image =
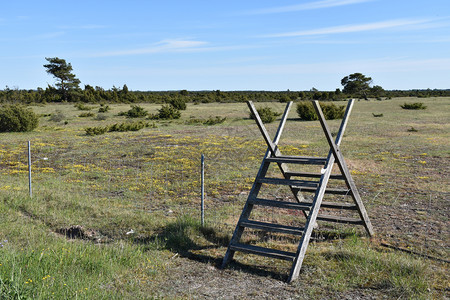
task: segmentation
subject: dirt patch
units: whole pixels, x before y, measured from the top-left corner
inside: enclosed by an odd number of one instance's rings
[[[93,241],[97,243],[104,243],[108,241],[109,241],[109,239],[98,232],[92,229],[87,229],[80,225],[72,225],[72,226],[56,229],[54,232],[58,234],[62,235],[69,239],[77,239]]]

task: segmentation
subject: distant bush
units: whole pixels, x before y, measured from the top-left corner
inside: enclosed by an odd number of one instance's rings
[[[121,132],[134,131],[138,131],[141,129],[148,127],[154,128],[157,126],[153,123],[151,123],[140,121],[136,122],[130,123],[117,123],[109,126],[105,126],[91,127],[85,128],[86,135],[92,136],[105,134],[107,132]]]
[[[73,106],[79,110],[86,111],[92,110],[94,108],[90,106],[86,106],[86,105],[82,103],[78,103]]]
[[[110,108],[107,104],[106,106],[103,104],[100,105],[102,106],[98,109],[98,113],[105,113],[109,111]]]
[[[79,117],[94,117],[95,115],[94,113],[90,112],[86,112],[85,113],[81,113],[81,114],[77,116]]]
[[[144,117],[148,115],[148,112],[142,107],[138,105],[132,105],[130,110],[126,111],[128,112],[123,112],[119,113],[119,116],[125,116],[129,118],[137,118]]]
[[[49,119],[50,121],[55,122],[59,122],[63,121],[66,117],[61,111],[57,110],[55,113],[51,114],[50,118]]]
[[[275,112],[269,107],[261,107],[263,108],[258,108],[257,111],[263,123],[270,123],[274,121],[275,121],[276,118],[282,114],[280,113]],[[250,112],[250,118],[254,119],[254,117]]]
[[[417,103],[404,103],[403,105],[399,105],[404,109],[415,110],[425,109],[428,107],[424,105],[424,104],[420,102],[415,102]]]
[[[299,102],[297,105],[297,113],[302,120],[309,121],[314,120],[318,120],[315,110],[311,102]]]
[[[109,128],[108,126],[103,127],[97,126],[99,127],[91,127],[85,128],[85,133],[90,136],[99,135],[103,134],[107,132]]]
[[[343,119],[345,112],[345,106],[338,106],[332,103],[324,104],[320,103],[320,106],[323,112],[325,119],[329,120],[336,119]],[[312,102],[299,102],[297,105],[297,113],[301,119],[307,121],[318,120],[318,117],[313,106]]]
[[[326,119],[330,120],[337,119],[341,119],[344,117],[345,111],[345,106],[338,106],[332,103],[328,103],[330,104],[320,104],[320,106]]]
[[[214,125],[222,123],[226,120],[226,117],[223,117],[223,118],[219,116],[213,117],[210,116],[208,119],[199,118],[195,118],[191,117],[187,122],[186,120],[186,124],[195,124],[210,125]]]
[[[157,114],[154,115],[150,118],[155,119],[179,119],[181,116],[181,112],[173,106],[171,105],[162,105],[161,109],[159,109]]]
[[[169,103],[175,108],[179,110],[186,110],[187,106],[185,100],[184,100],[181,98],[173,98]]]
[[[216,117],[212,118],[214,117],[210,117],[202,124],[207,125],[214,125],[222,123],[226,121],[226,117],[221,118],[223,117],[216,116]]]
[[[107,115],[100,113],[94,118],[94,119],[98,121],[102,121],[107,119],[108,117]]]
[[[30,109],[24,107],[20,105],[5,105],[0,108],[0,132],[24,132],[31,131],[37,127],[39,122],[38,116]]]

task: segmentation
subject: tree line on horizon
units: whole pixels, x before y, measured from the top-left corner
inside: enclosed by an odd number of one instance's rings
[[[272,101],[283,102],[302,100],[340,101],[350,98],[357,98],[362,99],[375,98],[379,100],[397,97],[435,97],[450,96],[450,89],[444,90],[435,89],[395,90],[384,90],[380,85],[371,86],[373,79],[361,73],[354,73],[341,79],[342,90],[338,88],[334,91],[320,91],[314,88],[307,91],[226,91],[215,90],[211,91],[190,91],[186,90],[172,91],[130,91],[125,83],[122,88],[114,87],[107,90],[98,86],[84,85],[84,89],[80,88],[81,81],[74,75],[72,66],[63,59],[55,57],[46,59],[48,64],[43,65],[47,73],[53,76],[56,80],[55,86],[49,85],[44,89],[40,87],[34,90],[28,90],[6,87],[0,91],[0,103],[15,102],[27,104],[38,103],[78,102],[91,103],[170,103],[174,101],[180,101],[198,103],[229,102],[243,102],[247,101],[262,102]]]

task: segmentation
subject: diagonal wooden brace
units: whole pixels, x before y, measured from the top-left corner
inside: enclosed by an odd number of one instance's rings
[[[287,118],[292,102],[288,103],[285,110],[273,141],[271,141],[265,128],[262,124],[260,117],[253,105],[250,101],[248,104],[252,113],[253,113],[258,124],[262,125],[260,129],[263,133],[268,146],[259,170],[251,189],[249,194],[249,198],[254,196],[258,194],[261,187],[261,183],[258,183],[257,179],[265,176],[268,170],[270,163],[266,162],[266,158],[270,157],[274,153],[276,154],[278,150],[276,145],[277,145],[279,141],[286,122]],[[230,246],[239,241],[243,233],[244,229],[238,222],[223,260],[222,265],[223,269],[233,257],[235,252]],[[243,220],[248,219],[253,208],[253,204],[249,203],[248,198],[242,212],[239,220]]]
[[[335,143],[333,140],[330,130],[326,122],[318,101],[314,101],[313,104],[324,132],[329,145],[332,152],[335,158],[342,175],[343,175],[347,186],[351,191],[352,198],[357,206],[358,212],[361,218],[364,222],[364,226],[370,237],[374,235],[373,227],[369,218],[366,210],[363,204],[358,191],[349,171],[339,147],[340,141],[343,138],[338,136],[339,140]]]
[[[311,226],[316,222],[326,188],[331,174],[335,159],[333,153],[330,148],[324,169],[325,171],[322,175],[312,203],[312,208],[309,214],[305,225],[305,229],[299,244],[297,251],[289,277],[287,282],[291,282],[298,277],[309,242],[314,226]],[[336,143],[338,146],[341,142],[348,122],[349,116],[353,107],[353,101],[351,100],[348,104],[342,121],[336,138]]]
[[[268,150],[272,153],[272,157],[277,157],[282,155],[278,147],[278,143],[285,125],[287,118],[289,112],[293,103],[292,101],[288,102],[287,104],[278,128],[275,139],[272,142],[268,133],[252,101],[248,101],[247,103],[250,110],[256,121],[258,127],[262,135],[268,146]],[[287,165],[282,163],[277,163],[278,166],[284,178],[288,179],[291,177],[286,173],[289,173],[289,169]],[[299,196],[299,192],[295,190],[291,185],[289,187],[295,198],[297,202],[300,202]],[[306,218],[307,215],[305,211],[302,211]]]

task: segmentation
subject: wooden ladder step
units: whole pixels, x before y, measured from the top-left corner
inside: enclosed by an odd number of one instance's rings
[[[309,210],[310,210],[311,206],[311,203],[305,203],[291,202],[274,200],[270,200],[258,198],[254,198],[252,199],[248,199],[248,202],[255,205],[259,205],[273,207],[283,208],[288,209]]]
[[[299,186],[303,186],[308,187],[317,188],[319,182],[315,181],[295,180],[288,179],[274,178],[260,178],[256,181],[259,183],[263,183],[280,185]]]
[[[317,218],[317,220],[332,222],[348,224],[364,225],[364,221],[360,219],[355,218],[343,217],[338,216],[322,215],[318,215]]]
[[[342,209],[345,210],[357,210],[357,206],[353,203],[335,202],[322,202],[321,204],[321,208]],[[312,206],[312,202],[301,202],[303,205],[303,203],[308,204],[311,206]]]
[[[252,245],[237,243],[236,244],[232,244],[228,247],[232,250],[245,252],[257,255],[275,258],[285,260],[292,261],[296,258],[296,253],[290,252],[274,249],[266,248]]]
[[[265,161],[272,162],[282,163],[299,164],[324,165],[327,159],[328,158],[318,157],[317,157],[295,156],[279,156],[275,157],[270,157],[265,159]]]
[[[262,230],[272,232],[277,232],[286,234],[301,235],[303,234],[304,228],[284,225],[271,223],[262,222],[253,220],[244,220],[239,222],[239,225],[244,227]]]
[[[352,191],[348,189],[330,188],[326,188],[325,193],[331,194],[344,195],[349,195],[351,192]],[[310,192],[315,193],[317,189],[317,188],[314,187],[294,186],[292,187],[295,193],[300,191],[303,192]]]
[[[312,202],[291,202],[275,200],[271,200],[258,198],[248,199],[249,203],[256,205],[260,205],[265,206],[282,208],[289,209],[294,209],[303,210],[307,211],[311,209]],[[339,209],[348,210],[357,210],[357,206],[353,203],[335,202],[321,202],[321,208]]]
[[[285,176],[288,178],[293,177],[298,177],[317,178],[321,178],[322,174],[320,173],[302,172],[285,172]],[[339,174],[332,174],[331,176],[330,174],[330,179],[334,179],[343,180],[346,178],[343,175]]]

